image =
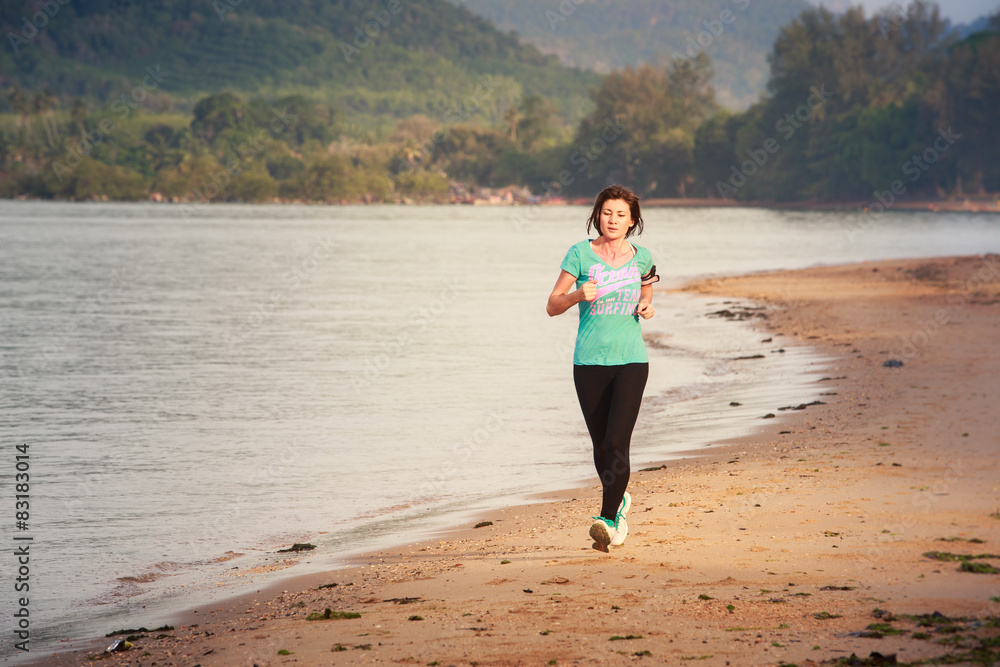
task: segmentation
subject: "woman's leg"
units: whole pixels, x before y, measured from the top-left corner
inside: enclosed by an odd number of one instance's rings
[[[631,437],[641,404],[644,389],[648,375],[648,363],[637,363],[619,366],[612,385],[612,396],[604,442],[606,469],[602,476],[603,492],[602,516],[614,521],[630,478],[630,447]]]
[[[629,452],[631,436],[641,403],[642,395],[648,374],[648,363],[618,366],[574,366],[574,380],[579,400],[593,445],[595,467],[602,482],[603,492],[601,516],[614,521],[628,483],[630,474]]]
[[[614,374],[615,367],[574,365],[574,382],[579,402],[592,442],[595,467],[603,485],[604,476],[603,472],[607,469],[604,444],[605,440],[611,403]]]

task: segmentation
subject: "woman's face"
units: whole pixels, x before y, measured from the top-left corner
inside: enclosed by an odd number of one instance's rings
[[[628,231],[634,224],[628,203],[620,199],[610,199],[603,204],[600,214],[600,229],[603,235],[610,240],[617,240],[623,238]]]

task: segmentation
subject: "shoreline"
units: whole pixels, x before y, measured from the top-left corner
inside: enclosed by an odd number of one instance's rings
[[[707,198],[649,198],[642,201],[644,208],[759,208],[773,210],[817,211],[845,211],[868,214],[871,207],[882,206],[882,211],[873,211],[873,216],[893,211],[914,211],[940,213],[1000,213],[1000,195],[972,195],[960,198],[896,201],[886,207],[876,200],[811,201],[781,202],[769,200],[747,201]],[[361,205],[436,206],[441,205],[503,207],[509,208],[551,206],[592,206],[592,199],[582,198],[532,201],[448,200],[443,199],[426,201],[409,199],[382,202],[358,200],[327,201],[277,200],[258,202],[216,201],[172,201],[151,196],[145,199],[127,200],[93,199],[87,200],[49,199],[18,196],[0,201],[63,203],[147,203],[194,207],[210,205],[253,205],[348,206]]]
[[[558,500],[486,513],[493,525],[449,531],[438,539],[359,555],[348,569],[284,579],[258,592],[190,610],[167,638],[137,638],[135,650],[106,657],[113,664],[244,664],[398,662],[456,664],[545,664],[548,660],[630,665],[647,651],[659,662],[710,656],[711,663],[761,664],[897,652],[905,662],[949,649],[916,637],[902,613],[986,614],[990,595],[1000,595],[1000,576],[958,572],[954,564],[922,559],[921,550],[1000,552],[1000,521],[989,518],[996,502],[997,418],[991,415],[990,384],[1000,365],[987,354],[976,356],[976,340],[995,339],[1000,288],[997,256],[891,261],[699,281],[679,291],[749,299],[767,305],[766,330],[817,347],[835,357],[827,400],[762,425],[755,435],[722,443],[649,471],[635,472],[629,487],[635,501],[627,545],[606,555],[590,548],[585,520],[600,492],[596,484],[558,494]],[[112,640],[101,638],[73,652],[38,658],[36,664],[84,664]],[[874,605],[888,609],[905,635],[852,636],[881,619],[871,617]],[[908,336],[914,351],[901,368],[884,368],[896,342]],[[305,614],[325,609],[361,613],[358,619],[305,621]],[[898,401],[924,401],[941,418],[932,420]],[[954,635],[974,644],[977,630],[964,628]],[[985,543],[937,542],[937,538],[983,539]]]

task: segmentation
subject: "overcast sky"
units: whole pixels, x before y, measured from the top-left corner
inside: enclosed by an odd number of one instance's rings
[[[949,19],[954,23],[967,23],[981,16],[996,13],[1000,8],[1000,0],[940,0],[938,4],[944,17]],[[914,0],[854,0],[814,0],[817,4],[821,4],[835,10],[845,9],[849,5],[862,4],[865,9],[866,16],[870,16],[876,11],[888,6],[898,5],[904,8],[911,4]]]

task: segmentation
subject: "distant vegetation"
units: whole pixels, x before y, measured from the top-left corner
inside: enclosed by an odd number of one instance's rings
[[[6,66],[0,117],[0,196],[137,199],[156,195],[181,201],[384,201],[445,199],[460,186],[525,187],[539,195],[590,196],[608,182],[626,182],[647,197],[727,197],[746,201],[859,200],[917,195],[935,197],[1000,191],[1000,128],[995,121],[1000,102],[1000,15],[988,27],[961,40],[948,36],[935,7],[911,2],[905,15],[866,18],[860,9],[838,15],[812,8],[781,29],[772,47],[767,92],[744,113],[721,109],[711,84],[712,62],[706,54],[675,59],[665,66],[628,68],[600,77],[565,68],[445,2],[387,0],[385,38],[350,52],[350,21],[334,27],[332,17],[345,18],[344,3],[304,1],[294,20],[280,17],[277,3],[254,0],[254,14],[225,19],[201,14],[210,4],[163,1],[144,4],[73,1],[19,51],[13,70]],[[322,47],[327,63],[291,62],[313,37]],[[110,37],[144,19],[161,27],[143,39]],[[258,45],[240,50],[218,35],[235,30]],[[54,30],[64,11],[75,26],[96,25],[99,32]],[[591,98],[567,111],[567,103],[592,76]],[[275,44],[289,45],[285,61],[254,54]],[[144,47],[166,55],[137,60],[129,52]],[[414,22],[394,22],[393,9],[413,12]],[[17,25],[11,11],[4,9],[5,30]],[[313,77],[315,89],[300,84]]]
[[[897,180],[909,195],[939,196],[1000,191],[1000,129],[994,121],[1000,100],[1000,15],[993,17],[990,29],[957,42],[947,36],[936,6],[910,3],[906,13],[866,19],[858,8],[837,17],[823,10],[810,10],[782,30],[773,48],[767,95],[744,114],[718,114],[700,128],[696,137],[694,177],[699,195],[729,196],[744,200],[801,200],[872,199],[875,192],[886,192]]]
[[[544,52],[558,55],[563,62],[605,73],[643,64],[664,67],[677,54],[690,58],[703,51],[712,58],[715,73],[713,81],[721,104],[731,109],[744,109],[757,101],[766,84],[768,73],[767,55],[780,29],[813,5],[806,0],[670,0],[597,0],[560,2],[556,0],[450,0],[493,21],[502,29],[515,31]]]
[[[601,80],[595,73],[569,69],[470,12],[442,0],[222,0],[86,0],[16,1],[0,3],[0,23],[7,38],[0,54],[0,83],[40,90],[49,87],[63,99],[78,97],[99,105],[131,89],[144,75],[145,66],[158,65],[169,74],[145,106],[156,111],[189,110],[200,96],[225,90],[271,98],[297,93],[337,107],[348,122],[373,131],[385,126],[384,120],[422,113],[438,118],[461,113],[463,120],[497,121],[505,108],[527,94],[545,94],[568,121],[576,121],[586,111],[588,90]],[[476,91],[486,73],[498,85],[475,109],[463,105]]]

